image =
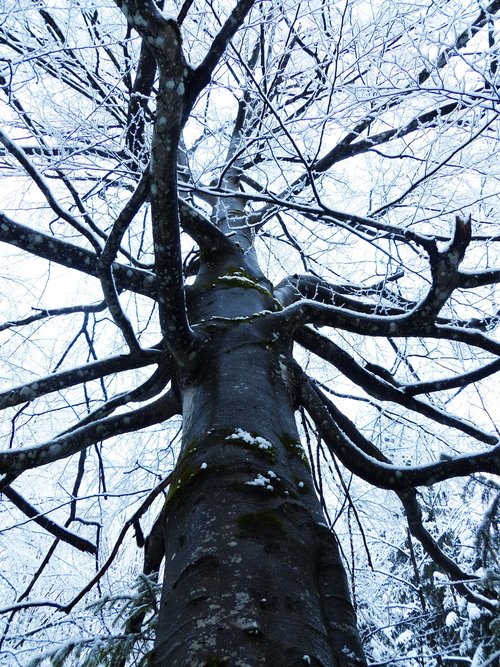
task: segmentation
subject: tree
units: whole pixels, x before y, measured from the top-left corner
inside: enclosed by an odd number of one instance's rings
[[[310,2],[170,3],[128,0],[48,3],[6,0],[1,29],[3,211],[0,224],[4,269],[4,390],[0,395],[4,418],[0,466],[4,518],[8,515],[2,650],[14,661],[48,643],[53,664],[142,664],[154,620],[155,644],[147,659],[154,665],[340,665],[391,664],[395,644],[383,643],[374,588],[358,599],[355,572],[363,557],[373,567],[373,500],[396,496],[408,524],[401,540],[384,532],[391,549],[384,569],[400,579],[392,600],[405,598],[404,578],[410,579],[425,614],[431,605],[457,625],[433,579],[424,580],[422,567],[432,565],[452,592],[480,611],[481,627],[460,655],[452,632],[408,647],[407,664],[491,663],[500,650],[494,631],[498,577],[494,574],[500,459],[491,380],[500,367],[495,304],[498,195],[498,1],[484,3]],[[425,488],[442,489],[451,510],[470,514],[472,560],[435,534],[421,508]],[[106,605],[124,601],[118,587],[135,555],[117,557],[132,528],[144,553],[143,575],[128,599],[124,632],[111,630]],[[101,594],[92,631],[81,602]],[[17,547],[27,523],[33,548]],[[161,571],[161,592],[157,621],[155,583]],[[414,574],[399,574],[398,552]],[[458,499],[469,476],[467,508]],[[395,627],[419,621],[401,613]],[[180,448],[175,434],[182,413]]]

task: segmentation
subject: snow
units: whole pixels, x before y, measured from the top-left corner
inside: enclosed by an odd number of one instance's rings
[[[480,609],[476,604],[472,603],[468,603],[467,605],[467,609],[468,615],[471,620],[475,620],[481,617],[481,611]]]
[[[408,629],[404,631],[396,638],[396,643],[399,645],[404,645],[408,643],[413,637],[413,632]]]
[[[226,437],[225,440],[240,440],[245,442],[251,445],[257,445],[261,449],[268,450],[272,448],[272,443],[265,439],[259,436],[254,437],[249,433],[240,428],[237,428],[232,435]]]
[[[270,478],[264,477],[262,474],[258,473],[256,478],[249,482],[244,483],[249,486],[262,487],[273,492],[274,488],[270,483]]]
[[[200,469],[203,470],[207,469],[207,464],[208,463],[204,462],[200,465]]]
[[[459,620],[459,618],[457,614],[453,611],[447,614],[445,621],[446,626],[448,627],[452,627],[456,626]]]
[[[223,275],[218,278],[219,281],[230,282],[234,282],[240,284],[247,284],[255,287],[255,282],[250,279],[240,275]]]

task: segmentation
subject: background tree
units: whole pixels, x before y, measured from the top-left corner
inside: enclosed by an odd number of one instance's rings
[[[41,651],[37,664],[143,664],[156,636],[151,662],[158,665],[432,665],[493,664],[498,657],[498,430],[494,423],[493,375],[500,369],[495,289],[498,282],[498,1],[482,3],[454,0],[445,3],[240,1],[163,3],[110,0],[51,3],[5,0],[0,26],[2,214],[2,420],[0,464],[2,500],[2,661],[22,665]]]

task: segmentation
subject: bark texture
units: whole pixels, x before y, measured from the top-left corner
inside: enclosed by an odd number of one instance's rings
[[[190,320],[200,341],[194,364],[179,373],[178,384],[183,406],[183,445],[164,512],[165,550],[166,555],[163,593],[152,665],[165,667],[227,665],[233,667],[312,665],[343,667],[366,664],[361,649],[347,583],[336,540],[326,526],[295,424],[296,385],[291,358],[291,341],[272,326],[265,314],[280,307],[271,295],[271,286],[237,245],[233,251],[205,256],[189,298]]]

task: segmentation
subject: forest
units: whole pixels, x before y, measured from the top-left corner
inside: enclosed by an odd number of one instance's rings
[[[301,667],[495,667],[500,657],[500,433],[498,419],[500,236],[500,91],[499,56],[500,0],[303,0],[4,0],[0,11],[0,664],[9,667]]]

